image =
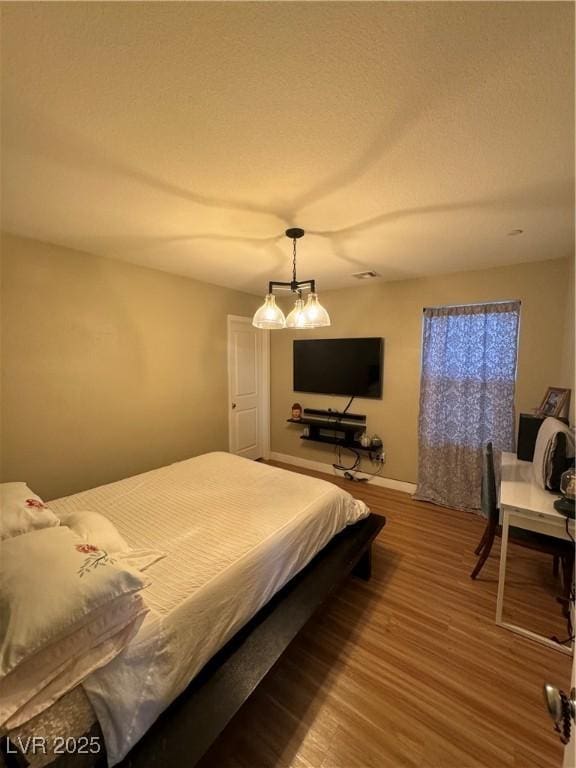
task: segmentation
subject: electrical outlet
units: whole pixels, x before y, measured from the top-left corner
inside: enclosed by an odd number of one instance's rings
[[[384,464],[386,460],[386,456],[384,451],[382,451],[375,454],[374,460],[378,463]]]

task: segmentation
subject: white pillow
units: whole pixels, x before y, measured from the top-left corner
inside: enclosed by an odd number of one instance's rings
[[[67,526],[77,535],[84,540],[111,554],[129,550],[129,545],[120,534],[114,524],[102,514],[87,510],[77,510],[61,518],[61,524]]]
[[[67,527],[62,526],[35,531],[11,538],[2,543],[2,566],[0,570],[0,679],[22,661],[48,645],[56,642],[91,620],[98,610],[123,595],[137,592],[149,583],[137,571],[116,563],[115,559],[95,546],[84,542]]]
[[[132,637],[147,610],[139,592],[149,583],[136,571],[118,563],[106,552],[86,543],[64,525],[31,532],[5,540],[2,544],[2,566],[0,570],[0,725],[25,722],[80,682],[91,672],[117,655]]]
[[[69,528],[86,542],[92,544],[114,556],[117,561],[142,571],[154,563],[166,556],[165,552],[152,549],[132,549],[121,535],[111,520],[99,513],[87,510],[79,510],[66,515],[61,519],[61,523]]]
[[[0,484],[0,539],[3,540],[35,530],[49,527],[58,526],[60,521],[44,503],[41,498],[32,492],[24,482],[9,482]]]
[[[34,717],[85,680],[88,675],[105,665],[119,654],[136,634],[148,610],[139,594],[119,596],[111,605],[100,610],[102,614],[56,643],[51,644],[23,661],[1,680],[0,693],[0,722],[4,728],[10,729],[18,727]]]

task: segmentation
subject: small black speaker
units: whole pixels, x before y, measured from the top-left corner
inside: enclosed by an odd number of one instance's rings
[[[534,453],[535,445],[539,429],[546,416],[522,413],[519,418],[519,423],[517,445],[517,459],[532,462]],[[561,422],[568,423],[568,419],[564,418],[558,418]]]

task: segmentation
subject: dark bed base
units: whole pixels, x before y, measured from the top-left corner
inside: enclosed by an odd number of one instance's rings
[[[122,762],[121,768],[164,768],[168,765],[185,765],[189,768],[197,763],[281,656],[295,636],[349,574],[354,571],[360,578],[369,579],[371,572],[371,543],[385,524],[385,517],[372,514],[365,519],[341,532],[250,621],[203,669],[186,690],[162,715]]]
[[[238,633],[211,659],[183,693],[166,710],[120,764],[120,768],[164,768],[171,765],[185,765],[190,768],[197,763],[278,660],[297,634],[337,587],[352,573],[363,579],[369,579],[371,574],[371,544],[386,522],[383,516],[373,514],[341,532],[298,574]],[[53,768],[76,765],[69,757],[65,762],[60,759],[50,764]],[[98,766],[106,766],[105,757],[101,754],[96,762]]]

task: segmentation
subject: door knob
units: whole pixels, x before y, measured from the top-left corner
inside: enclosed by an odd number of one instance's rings
[[[544,687],[544,695],[548,711],[553,722],[555,730],[560,734],[560,739],[564,745],[570,741],[571,725],[571,721],[576,719],[576,689],[572,688],[569,697],[565,692],[547,683]]]
[[[232,403],[232,409],[235,409],[236,407],[236,403]]]

